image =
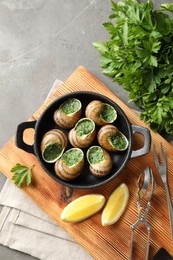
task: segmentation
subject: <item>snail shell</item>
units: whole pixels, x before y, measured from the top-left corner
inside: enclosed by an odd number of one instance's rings
[[[107,150],[112,152],[116,152],[117,151],[116,147],[112,145],[111,141],[110,143],[110,138],[112,135],[116,135],[118,131],[117,127],[113,125],[109,124],[106,125],[101,127],[99,131],[98,130],[97,138],[99,143],[101,147]]]
[[[52,129],[45,133],[42,139],[41,144],[41,150],[43,159],[47,162],[52,163],[59,159],[67,145],[68,141],[68,140],[65,134],[60,130],[56,129]],[[48,157],[49,158],[46,158],[46,154]],[[51,159],[50,157],[51,155],[52,157]],[[53,154],[54,152],[54,156]]]
[[[94,100],[88,104],[85,111],[86,117],[90,118],[98,125],[103,125],[114,122],[115,121],[117,117],[117,113],[115,109],[110,105],[106,103],[102,103],[102,102],[98,100]],[[108,110],[109,108],[109,113],[105,110]],[[104,115],[105,111],[107,115],[106,117],[105,114]],[[109,114],[109,117],[107,117],[108,116]]]
[[[110,135],[109,140],[109,141],[113,148],[114,146],[117,151],[122,151],[126,150],[129,144],[129,142],[125,135],[122,132],[118,131],[116,132],[118,133]]]
[[[92,174],[99,177],[105,176],[109,174],[112,168],[112,161],[110,156],[107,151],[106,151],[99,146],[93,146],[89,148],[87,152],[87,159],[90,165],[89,168]]]
[[[54,113],[54,120],[56,124],[63,128],[70,128],[74,127],[74,126],[79,119],[81,115],[82,110],[82,106],[81,101],[75,98],[70,98],[63,102],[60,106]]]
[[[96,135],[96,130],[94,121],[88,118],[81,118],[76,124],[74,128],[70,130],[69,135],[69,140],[72,146],[74,147],[85,148],[89,146],[93,141]],[[90,127],[87,126],[90,124]]]
[[[68,150],[63,154],[63,156],[57,161],[56,161],[54,169],[57,176],[64,180],[69,181],[74,179],[78,177],[80,174],[84,166],[84,154],[82,150],[78,148],[72,148]]]

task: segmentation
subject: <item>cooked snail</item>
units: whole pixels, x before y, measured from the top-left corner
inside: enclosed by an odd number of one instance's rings
[[[110,135],[109,140],[110,144],[118,151],[122,151],[126,150],[129,144],[129,142],[125,135],[122,132],[118,131],[117,134]]]
[[[110,155],[103,149],[99,146],[93,146],[89,148],[87,152],[87,159],[90,165],[89,168],[92,174],[99,177],[105,176],[109,174],[112,168],[112,161]]]
[[[114,147],[110,141],[110,137],[113,135],[116,135],[118,131],[117,127],[113,125],[109,124],[108,125],[102,126],[98,132],[97,136],[98,142],[102,148],[103,148],[109,151],[115,152],[116,150],[116,148]]]
[[[115,121],[117,117],[117,113],[115,109],[110,105],[106,103],[102,103],[102,102],[98,100],[94,100],[87,105],[85,113],[86,115],[86,117],[90,118],[98,125],[103,125],[114,122]]]
[[[78,177],[80,174],[84,166],[84,154],[82,150],[78,148],[72,148],[68,150],[62,155],[62,156],[55,164],[55,171],[56,175],[60,177],[61,179],[69,181],[74,179]]]
[[[70,128],[74,127],[74,126],[79,119],[81,115],[82,110],[82,106],[81,101],[75,98],[70,98],[63,102],[60,106],[54,113],[54,120],[56,124],[63,128]]]
[[[89,146],[93,141],[96,135],[95,123],[91,119],[87,118],[81,118],[76,124],[74,128],[70,130],[69,135],[69,140],[72,146],[74,147],[85,148]]]
[[[60,130],[56,129],[51,129],[53,130],[50,130],[46,133],[44,135],[41,142],[41,148],[42,156],[45,161],[49,163],[53,163],[58,159],[60,158],[63,152],[67,145],[68,141],[68,140],[65,134]]]
[[[101,127],[97,135],[97,138],[99,143],[101,147],[109,151],[113,152],[120,151],[124,151],[128,146],[128,141],[126,137],[113,125],[106,125],[102,127]]]

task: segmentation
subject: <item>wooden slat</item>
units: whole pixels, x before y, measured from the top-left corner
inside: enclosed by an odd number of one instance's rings
[[[148,165],[152,168],[157,183],[157,187],[152,199],[152,204],[148,218],[148,222],[153,228],[151,235],[150,258],[154,255],[159,248],[163,247],[173,255],[173,250],[169,226],[169,222],[165,192],[162,183],[154,165],[153,148],[154,142],[159,149],[159,143],[162,142],[167,156],[168,168],[168,175],[170,190],[173,190],[173,154],[173,148],[169,143],[158,134],[151,132],[152,138],[151,150],[148,155],[129,160],[122,172],[116,179],[102,186],[92,190],[81,190],[66,188],[52,179],[47,175],[39,164],[35,156],[27,153],[15,146],[14,137],[10,139],[8,143],[0,150],[0,169],[4,175],[11,179],[12,175],[10,171],[13,166],[18,162],[28,166],[35,164],[33,171],[33,183],[28,187],[22,187],[22,191],[27,195],[79,243],[96,259],[129,259],[130,243],[131,231],[129,226],[137,220],[137,208],[136,204],[137,196],[137,181],[138,177]],[[119,221],[110,227],[101,227],[101,212],[86,220],[80,223],[74,224],[64,223],[60,221],[60,214],[65,205],[76,198],[82,195],[94,192],[103,194],[107,199],[111,193],[120,182],[124,182],[128,185],[130,192],[130,197],[127,209]],[[126,105],[117,97],[102,83],[83,67],[81,65],[40,108],[29,120],[37,120],[48,104],[62,95],[75,91],[84,90],[98,92],[107,96],[116,102],[124,111],[132,124],[139,125],[146,127],[145,123],[140,120],[139,116]],[[134,259],[144,259],[146,241],[147,237],[145,228],[141,226],[135,233],[135,244]],[[28,129],[25,138],[28,143],[33,143],[33,133]],[[142,143],[142,139],[141,135],[135,135],[135,143]]]

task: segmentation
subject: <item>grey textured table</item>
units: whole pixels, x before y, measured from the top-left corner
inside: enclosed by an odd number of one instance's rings
[[[92,45],[93,41],[107,39],[107,34],[101,23],[108,21],[110,12],[110,1],[106,0],[85,0],[81,1],[77,0],[70,1],[66,0],[53,0],[49,1],[37,0],[2,0],[0,3],[0,33],[1,37],[0,48],[0,129],[0,147],[2,147],[15,132],[18,124],[27,119],[38,109],[45,99],[50,89],[56,78],[64,80],[80,65],[84,66],[97,77],[127,104],[128,98],[128,94],[119,86],[113,83],[111,79],[103,75],[99,66],[99,55]],[[21,260],[30,260],[35,258],[23,254],[2,246],[0,246],[0,260],[16,259]],[[6,179],[1,173],[0,178],[0,190]],[[136,108],[132,103],[128,105],[132,108]],[[158,4],[165,1],[155,1],[153,2]],[[170,0],[166,2],[173,2]]]

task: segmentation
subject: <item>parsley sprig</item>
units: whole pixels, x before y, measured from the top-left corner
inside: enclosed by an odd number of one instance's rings
[[[25,182],[28,187],[31,183],[31,178],[32,170],[34,166],[34,165],[30,167],[25,166],[18,163],[11,169],[12,170],[10,171],[14,173],[14,174],[12,178],[12,179],[17,187],[20,188],[22,183]]]
[[[135,103],[138,107],[142,109],[141,117],[153,130],[162,134],[173,135],[173,15],[173,3],[161,4],[159,10],[154,10],[152,0],[145,1],[140,3],[136,0],[126,0],[117,2],[112,1],[111,5],[113,13],[109,16],[110,20],[103,24],[111,37],[105,42],[94,42],[93,44],[100,54],[100,64],[103,69],[103,73],[113,78],[113,80],[123,86],[129,93],[129,99]]]

